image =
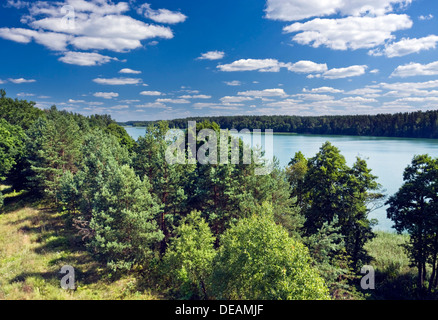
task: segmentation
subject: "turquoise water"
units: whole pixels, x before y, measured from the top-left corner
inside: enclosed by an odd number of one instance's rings
[[[421,154],[428,154],[434,157],[438,157],[438,140],[432,139],[416,139],[394,138],[368,137],[346,136],[308,135],[285,134],[273,134],[273,151],[274,155],[279,161],[282,167],[286,166],[297,151],[301,151],[306,157],[311,157],[315,155],[324,142],[329,141],[341,151],[349,166],[353,164],[358,156],[367,160],[368,167],[372,169],[372,173],[378,177],[378,181],[382,186],[386,195],[392,195],[399,189],[403,182],[403,172],[405,167],[409,165],[414,155]],[[375,229],[380,230],[391,230],[392,222],[386,218],[386,207],[382,207],[370,213],[370,218],[378,219],[379,223]],[[145,128],[140,128],[126,127],[127,132],[135,139],[145,134]],[[250,134],[242,136],[243,140],[249,144],[250,139]]]

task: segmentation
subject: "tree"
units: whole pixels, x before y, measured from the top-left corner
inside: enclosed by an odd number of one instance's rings
[[[214,269],[212,277],[213,291],[218,299],[268,299],[272,300],[285,299],[329,299],[328,290],[318,272],[311,267],[311,259],[307,248],[301,243],[290,238],[286,230],[274,222],[272,209],[269,205],[265,205],[265,214],[240,219],[235,226],[228,229],[221,238],[221,245],[214,262]]]
[[[375,181],[377,177],[371,174],[371,170],[367,166],[365,160],[358,158],[352,168],[348,167],[344,158],[338,149],[327,141],[315,156],[308,160],[308,169],[305,174],[302,189],[303,201],[308,204],[305,209],[306,221],[304,225],[307,236],[317,233],[326,222],[331,223],[337,215],[341,233],[344,237],[345,248],[352,261],[352,267],[356,268],[361,260],[367,260],[368,258],[363,245],[374,236],[372,229],[375,222],[368,219],[369,210],[367,204],[372,200],[378,199],[382,196],[374,191],[379,191],[380,185]]]
[[[187,201],[188,197],[186,191],[190,176],[195,166],[187,164],[171,164],[167,162],[165,157],[166,151],[171,143],[165,139],[167,131],[169,130],[167,122],[161,122],[157,125],[149,126],[144,137],[139,138],[134,149],[135,154],[133,158],[133,167],[138,175],[142,177],[146,176],[152,184],[154,192],[162,206],[162,210],[158,222],[161,230],[165,236],[161,244],[161,253],[164,254],[166,247],[174,229],[180,219],[191,211],[187,206]]]
[[[161,209],[152,193],[152,187],[146,176],[142,180],[129,165],[130,161],[127,149],[121,146],[115,137],[98,129],[94,131],[84,137],[84,143],[81,148],[81,160],[78,164],[78,172],[67,172],[62,176],[60,189],[62,202],[73,215],[73,220],[75,225],[90,251],[101,261],[105,262],[109,268],[115,271],[126,271],[135,266],[144,267],[150,260],[156,245],[162,240],[163,236],[156,223],[157,218]]]
[[[421,291],[425,288],[426,274],[426,267],[429,263],[432,267],[432,271],[429,282],[429,290],[436,289],[438,285],[437,265],[438,243],[438,160],[432,158],[428,155],[419,155],[414,157],[411,163],[405,170],[403,176],[404,183],[397,193],[389,198],[386,204],[390,206],[387,210],[387,215],[394,223],[394,227],[399,233],[406,232],[410,235],[410,240],[406,248],[412,262],[417,267],[418,273],[418,287]]]
[[[40,117],[44,116],[44,111],[36,107],[35,106],[35,102],[29,102],[25,100],[12,99],[6,97],[6,92],[2,89],[0,89],[0,118],[7,120],[11,124],[21,127],[24,131],[31,127],[34,121]]]
[[[30,181],[30,185],[34,190],[44,194],[51,199],[57,201],[57,196],[59,189],[59,182],[62,175],[67,171],[75,172],[77,170],[76,163],[79,159],[80,153],[79,149],[82,142],[82,135],[76,122],[72,119],[70,115],[59,111],[53,106],[46,118],[39,118],[28,131],[28,137],[26,141],[27,157],[30,167],[28,178]]]
[[[185,217],[175,231],[175,236],[171,241],[162,260],[165,267],[165,277],[170,278],[170,283],[169,287],[174,291],[179,292],[183,299],[208,299],[208,294],[207,281],[211,274],[212,270],[212,262],[216,252],[213,246],[215,239],[208,225],[198,211],[192,211],[189,215]]]
[[[0,119],[0,181],[4,180],[15,166],[16,166],[19,160],[24,153],[24,145],[25,133],[20,127],[13,125],[9,123],[4,119]]]
[[[88,245],[101,261],[105,261],[110,268],[115,271],[122,270],[129,270],[136,265],[143,267],[152,259],[154,246],[162,240],[163,236],[156,223],[156,217],[160,211],[160,207],[155,201],[151,193],[151,186],[146,178],[142,180],[135,174],[133,169],[126,165],[120,167],[113,162],[109,162],[104,170],[111,172],[104,181],[99,191],[93,198],[91,218],[89,225],[93,235]]]

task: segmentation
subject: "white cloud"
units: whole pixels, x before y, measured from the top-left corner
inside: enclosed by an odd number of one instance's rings
[[[141,95],[148,96],[161,96],[162,94],[161,92],[157,91],[144,91],[140,92]]]
[[[341,99],[340,101],[350,103],[373,103],[378,102],[376,99],[372,98],[366,98],[358,96],[354,97],[346,97]]]
[[[58,60],[68,64],[83,66],[92,66],[101,65],[107,63],[111,61],[118,61],[118,59],[111,57],[102,55],[98,53],[80,52],[75,52],[69,51],[64,53],[64,56],[59,58]]]
[[[16,96],[19,97],[30,97],[35,96],[35,94],[22,92],[21,93],[17,93]]]
[[[320,101],[334,100],[333,99],[335,98],[333,96],[320,94],[310,93],[306,93],[302,94],[296,94],[292,96],[303,100]]]
[[[99,78],[93,79],[94,82],[99,84],[108,85],[121,85],[138,84],[142,82],[142,80],[138,78],[125,78],[121,77],[123,78]]]
[[[275,59],[241,59],[228,64],[220,65],[216,66],[222,71],[228,72],[245,71],[273,72],[278,72],[280,69],[280,63]]]
[[[421,76],[425,76],[438,75],[438,61],[436,61],[431,63],[423,65],[424,64],[416,63],[411,63],[403,65],[397,67],[391,75],[391,77],[400,77]]]
[[[336,89],[331,87],[323,86],[325,87],[313,88],[311,90],[307,90],[305,87],[303,90],[303,92],[320,93],[341,93],[345,91],[338,89]]]
[[[285,65],[289,71],[295,72],[298,73],[320,73],[324,72],[328,70],[327,64],[319,64],[311,61],[303,60],[292,64],[290,63]]]
[[[183,95],[178,98],[185,99],[209,99],[212,97],[209,95],[205,95],[202,94],[198,95]]]
[[[127,105],[116,105],[109,108],[111,109],[120,110],[124,109],[128,109],[130,107]]]
[[[250,101],[255,100],[251,97],[245,96],[225,96],[220,99],[222,103],[239,103],[247,101]]]
[[[280,62],[275,59],[241,59],[228,64],[220,65],[216,66],[222,71],[228,72],[245,71],[273,72],[279,72],[281,68],[285,68],[292,72],[301,73],[319,73],[323,72],[327,70],[327,64],[320,64],[310,61],[304,60],[293,63],[286,63]]]
[[[426,15],[421,15],[419,16],[419,20],[423,20],[422,21],[426,20],[430,20],[434,18],[435,17],[431,14],[427,14],[429,15],[424,16]]]
[[[155,10],[151,9],[150,4],[145,3],[138,8],[137,12],[143,15],[147,18],[152,20],[158,23],[162,23],[173,24],[184,22],[187,18],[187,16],[179,12],[176,12],[165,9],[161,9]]]
[[[156,102],[151,102],[149,103],[142,104],[140,105],[136,105],[136,107],[141,108],[168,108],[164,103]]]
[[[14,83],[14,84],[31,83],[35,82],[37,81],[33,79],[29,79],[19,78],[17,79],[9,78],[8,81]]]
[[[83,100],[78,100],[70,99],[69,98],[68,103],[74,103],[72,104],[81,103],[85,103],[85,101]]]
[[[403,6],[410,4],[412,0],[333,0],[328,1],[314,0],[267,0],[265,12],[267,18],[275,20],[290,21],[296,21],[309,18],[327,16],[338,13],[345,16],[359,16],[368,13],[372,15],[382,15],[393,11],[394,5]]]
[[[219,60],[223,58],[225,54],[223,51],[208,51],[210,52],[202,53],[200,57],[196,58],[199,60]]]
[[[334,68],[327,71],[322,75],[325,79],[339,79],[343,78],[359,76],[364,74],[367,67],[366,65],[355,65],[350,67],[342,68]]]
[[[278,88],[274,88],[276,89],[255,90],[251,90],[242,92],[238,92],[238,95],[246,96],[250,96],[259,98],[264,97],[283,97],[287,96],[287,95],[284,90],[285,89]]]
[[[386,55],[385,56],[390,58],[395,57],[399,57],[418,52],[425,50],[435,49],[436,45],[438,41],[438,36],[434,35],[430,35],[422,38],[414,38],[412,39],[408,38],[404,38],[397,42],[386,45],[383,50],[378,49],[372,50],[368,53],[371,55],[378,56]]]
[[[173,31],[168,27],[146,23],[124,14],[129,11],[131,2],[120,2],[115,4],[108,0],[66,0],[62,2],[54,2],[42,1],[28,2],[24,6],[21,1],[9,1],[9,5],[17,8],[28,7],[29,13],[22,16],[21,22],[28,25],[31,29],[21,28],[0,28],[0,37],[20,43],[28,43],[34,41],[54,51],[61,51],[72,50],[69,46],[82,50],[109,50],[117,52],[123,52],[142,47],[142,40],[157,38],[169,39],[173,38]],[[164,9],[147,11],[151,19],[167,23],[174,23],[181,19],[184,15]],[[73,19],[67,19],[69,11],[65,9],[67,5],[74,8],[74,14]],[[94,65],[92,64],[79,64],[83,65]],[[69,59],[61,59],[64,61]]]
[[[352,95],[357,95],[366,97],[370,98],[374,98],[379,97],[382,91],[382,90],[374,88],[364,87],[366,88],[361,88],[352,90],[347,92],[345,92],[345,94]]]
[[[52,32],[44,32],[21,28],[0,28],[0,37],[5,39],[10,40],[21,43],[28,43],[33,40],[38,43],[43,45],[52,50],[58,51],[62,51],[66,49],[68,41],[70,38],[70,36],[64,34]]]
[[[139,74],[143,73],[140,71],[134,70],[127,68],[123,68],[125,69],[121,69],[119,72],[119,73],[128,74]]]
[[[349,17],[338,19],[319,19],[319,18],[302,23],[297,23],[287,26],[283,29],[285,33],[298,33],[291,39],[302,45],[310,45],[316,48],[321,46],[325,46],[334,50],[345,50],[350,49],[354,50],[364,48],[370,49],[382,44],[386,41],[395,38],[391,33],[400,30],[412,28],[412,22],[408,15],[404,15],[390,14],[382,16],[372,17],[367,16],[363,17]]]
[[[186,99],[157,99],[156,102],[163,103],[181,104],[185,104],[190,103],[190,101]]]
[[[224,81],[225,84],[229,86],[240,86],[242,84],[241,81],[235,80],[231,81]]]
[[[119,94],[114,92],[97,92],[93,94],[93,96],[102,98],[107,99],[111,99],[119,96]]]

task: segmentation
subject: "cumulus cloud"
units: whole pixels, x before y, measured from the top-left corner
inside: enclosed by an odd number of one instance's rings
[[[219,60],[223,58],[225,54],[223,51],[208,51],[210,52],[202,53],[200,57],[196,58],[199,60]]]
[[[274,88],[276,89],[255,90],[247,90],[249,91],[238,92],[238,95],[245,96],[255,97],[259,98],[264,97],[283,97],[287,96],[287,95],[284,90],[285,89],[278,88]]]
[[[366,65],[355,65],[350,67],[342,68],[334,68],[327,71],[322,75],[325,79],[339,79],[343,78],[359,76],[364,74],[367,67]]]
[[[340,0],[323,1],[317,0],[267,0],[265,12],[268,19],[287,21],[296,21],[309,18],[327,16],[335,14],[340,14],[344,16],[360,16],[364,14],[368,14],[380,16],[393,11],[396,6],[406,6],[412,2],[412,0],[352,0],[348,1]]]
[[[121,69],[119,72],[119,73],[128,74],[140,74],[143,72],[127,68],[123,68],[125,69]]]
[[[391,58],[404,56],[410,54],[419,52],[425,50],[435,49],[438,41],[438,36],[434,35],[430,35],[422,38],[404,38],[397,42],[385,45],[385,48],[382,50],[378,49],[370,50],[369,53],[370,55],[379,56],[385,56]]]
[[[316,48],[322,46],[335,50],[345,50],[349,49],[354,50],[364,48],[370,49],[382,44],[386,41],[395,38],[391,33],[400,30],[412,28],[412,22],[408,15],[389,14],[389,15],[370,17],[371,16],[357,17],[353,16],[339,19],[319,19],[319,18],[302,23],[297,22],[282,29],[286,33],[296,33],[292,40],[302,45],[310,45]]]
[[[97,92],[93,94],[93,96],[102,98],[106,99],[110,99],[115,98],[119,96],[119,94],[114,92]]]
[[[292,63],[285,64],[285,67],[290,71],[298,73],[321,73],[327,71],[328,69],[326,64],[319,64],[311,61],[303,60],[292,64]]]
[[[69,51],[64,53],[64,56],[60,57],[58,60],[68,64],[83,66],[92,66],[101,65],[107,63],[111,61],[118,61],[118,59],[113,57],[102,55],[98,53],[80,52],[75,52]]]
[[[148,96],[161,96],[162,94],[161,92],[157,91],[144,91],[140,92],[141,95]]]
[[[429,76],[438,75],[438,61],[437,61],[427,64],[413,63],[413,62],[403,65],[397,67],[391,75],[391,77],[400,77],[423,76]]]
[[[281,68],[285,68],[291,72],[302,73],[318,73],[323,72],[327,70],[327,64],[320,64],[310,61],[305,60],[299,61],[295,63],[286,63],[280,62],[275,59],[241,59],[228,64],[220,65],[216,66],[222,71],[228,72],[245,71],[273,72],[279,72]]]
[[[37,81],[34,79],[16,78],[18,79],[9,78],[8,81],[13,83],[16,84],[29,83],[33,83]]]
[[[225,84],[229,86],[240,86],[242,84],[241,81],[235,80],[231,81],[224,81]]]
[[[426,20],[430,20],[434,18],[435,17],[431,14],[427,14],[429,15],[421,15],[417,18],[420,18],[418,19],[423,21]]]
[[[178,98],[185,99],[210,99],[211,97],[210,95],[206,95],[201,94],[197,95],[183,95]]]
[[[251,101],[255,99],[254,98],[247,96],[225,96],[220,99],[222,103],[239,103],[247,101]]]
[[[344,92],[344,90],[336,89],[331,87],[323,86],[325,87],[313,88],[310,90],[309,90],[305,88],[304,87],[303,92],[320,93],[340,93]]]
[[[126,78],[123,77],[119,78],[99,78],[93,79],[94,82],[99,84],[108,85],[128,85],[139,84],[143,81],[141,79],[137,78]]]
[[[155,38],[170,39],[174,36],[170,27],[153,24],[149,24],[133,18],[125,13],[131,10],[130,4],[133,2],[120,2],[115,4],[108,0],[65,0],[61,2],[49,2],[43,1],[27,2],[24,6],[22,1],[9,1],[8,6],[19,8],[27,7],[29,13],[22,16],[21,22],[27,24],[30,28],[10,28],[4,27],[0,28],[0,37],[9,40],[21,43],[28,43],[33,41],[46,47],[50,50],[64,52],[79,50],[108,50],[116,52],[125,52],[142,47],[142,41]],[[166,9],[152,10],[145,3],[142,10],[147,17],[159,23],[174,23],[184,21],[186,17],[179,13],[172,12]],[[73,64],[77,59],[61,58],[62,62]],[[80,58],[78,65],[87,66],[100,64],[98,63],[84,63]],[[65,9],[70,7],[75,10]]]
[[[184,22],[187,18],[187,16],[179,12],[172,11],[164,9],[153,10],[150,5],[151,4],[145,3],[138,8],[137,12],[142,15],[143,15],[147,18],[159,23],[174,24]]]
[[[156,102],[163,103],[182,104],[186,104],[191,102],[190,101],[186,99],[172,99],[166,98],[168,99],[157,99]]]
[[[248,71],[271,72],[278,72],[281,66],[278,60],[274,59],[240,59],[229,64],[219,65],[218,64],[217,68],[225,72]]]

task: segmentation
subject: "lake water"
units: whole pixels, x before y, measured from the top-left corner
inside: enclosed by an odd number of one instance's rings
[[[285,167],[297,151],[301,151],[306,157],[312,157],[318,152],[320,147],[327,141],[329,141],[340,150],[346,160],[348,165],[352,166],[358,156],[366,160],[369,168],[371,168],[374,175],[378,176],[378,181],[382,186],[386,195],[392,195],[399,189],[403,182],[403,172],[406,166],[409,165],[414,155],[423,154],[428,154],[434,157],[438,157],[438,140],[434,139],[416,139],[394,138],[370,137],[344,136],[310,135],[282,134],[273,134],[273,151],[274,155],[279,161],[281,166]],[[379,222],[375,229],[378,230],[391,230],[392,222],[386,218],[386,207],[382,207],[370,213],[369,217],[377,219]],[[124,127],[128,133],[135,139],[145,134],[145,128]],[[251,140],[251,135],[243,135],[242,138],[248,144]]]

